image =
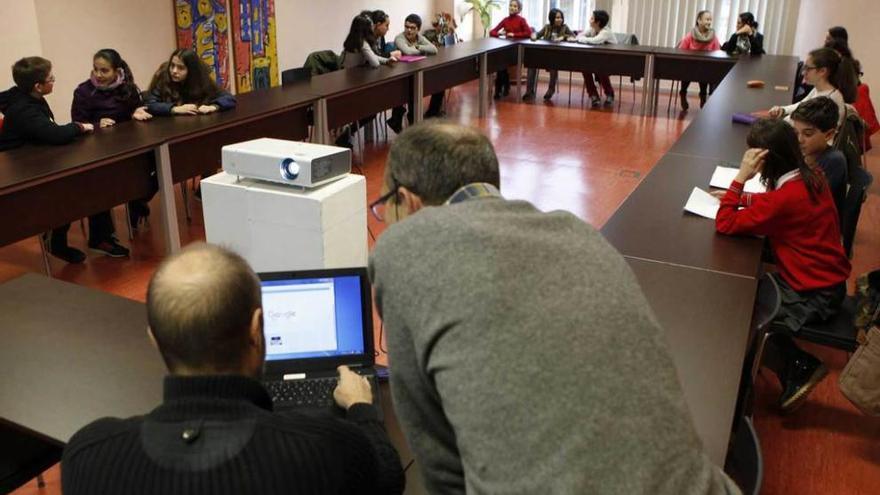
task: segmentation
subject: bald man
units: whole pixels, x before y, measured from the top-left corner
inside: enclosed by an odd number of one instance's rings
[[[273,413],[270,397],[259,381],[265,359],[260,284],[255,274],[241,257],[220,247],[197,244],[163,262],[149,284],[147,297],[148,333],[159,350],[170,373],[164,381],[164,402],[146,415],[125,419],[106,418],[93,422],[75,434],[65,449],[62,461],[62,486],[65,494],[158,494],[177,493],[200,494],[401,493],[405,482],[398,454],[391,444],[373,405],[369,383],[345,367],[340,367],[340,380],[334,394],[337,404],[347,411],[347,421],[309,417],[290,412]]]

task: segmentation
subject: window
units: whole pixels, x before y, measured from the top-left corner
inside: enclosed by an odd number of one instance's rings
[[[548,21],[549,10],[556,7],[564,12],[566,24],[574,31],[581,31],[588,27],[588,22],[595,5],[595,0],[523,0],[523,10],[521,14],[535,31],[540,30]],[[493,13],[492,28],[507,15],[509,2],[502,2],[502,9]]]

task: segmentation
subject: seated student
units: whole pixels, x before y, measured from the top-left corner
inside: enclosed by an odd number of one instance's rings
[[[179,49],[173,52],[168,62],[162,64],[154,76],[146,98],[146,108],[149,113],[160,116],[209,114],[218,111],[230,110],[236,106],[236,98],[220,87],[211,77],[211,70],[199,57],[196,52],[190,49]]]
[[[596,230],[567,211],[541,212],[528,202],[503,198],[500,193],[498,160],[490,140],[477,130],[433,119],[409,128],[393,142],[384,176],[389,193],[372,204],[376,216],[393,222],[378,239],[369,263],[378,308],[387,330],[389,358],[395,368],[391,385],[396,413],[421,469],[428,493],[445,494],[634,494],[671,495],[740,493],[736,487],[702,450],[660,328],[627,263]]]
[[[855,79],[857,86],[855,101],[852,102],[852,106],[864,121],[866,126],[866,133],[864,147],[864,151],[871,150],[870,136],[880,130],[880,122],[877,117],[875,109],[870,97],[870,91],[868,86],[862,82],[863,73],[861,67],[861,63],[854,58],[845,37],[835,37],[825,42],[825,48],[831,48],[841,55],[842,59],[846,59],[851,62],[855,73]]]
[[[603,10],[594,10],[589,22],[590,30],[583,33],[575,40],[579,43],[593,45],[610,44],[615,43],[615,38],[608,25],[610,18],[609,14]],[[604,104],[607,108],[613,106],[614,100],[614,90],[611,84],[609,76],[602,74],[595,74],[595,77],[601,85],[606,96]],[[583,75],[587,90],[591,100],[591,106],[596,109],[601,105],[597,89],[594,82],[594,74],[585,72]]]
[[[12,75],[16,86],[0,94],[0,111],[4,116],[3,126],[0,132],[0,151],[19,147],[27,143],[60,145],[70,143],[79,135],[94,131],[92,123],[75,121],[65,125],[57,125],[45,97],[53,91],[55,79],[50,61],[41,57],[27,57],[19,60],[12,66]],[[69,263],[82,263],[85,259],[85,253],[68,245],[66,226],[48,233],[48,249],[51,254]],[[102,217],[107,213],[97,214]]]
[[[712,27],[713,17],[711,12],[707,10],[703,10],[697,14],[696,25],[679,43],[678,47],[685,50],[704,51],[715,51],[720,49],[720,44]],[[682,110],[689,110],[689,105],[687,99],[687,90],[691,81],[681,81],[680,99]],[[700,107],[704,107],[707,97],[707,93],[711,93],[714,88],[709,88],[709,83],[699,82],[699,89]]]
[[[489,33],[491,37],[498,37],[510,39],[525,39],[531,37],[531,30],[525,18],[520,15],[522,8],[521,0],[511,0],[509,3],[509,15],[506,17],[494,28]],[[509,94],[510,86],[509,75],[506,68],[497,70],[495,84],[494,99],[498,99]]]
[[[416,14],[411,14],[405,18],[404,27],[404,31],[396,36],[394,43],[397,48],[402,54],[415,56],[420,55],[428,56],[437,54],[438,50],[436,46],[424,36],[420,32],[422,25],[422,18]],[[440,117],[444,96],[444,92],[432,94],[429,106],[423,118]]]
[[[722,198],[716,219],[716,228],[719,233],[735,235],[764,235],[768,240],[779,271],[773,275],[781,290],[781,308],[771,327],[777,332],[767,343],[764,362],[777,376],[782,387],[779,406],[783,412],[791,412],[804,402],[810,392],[827,374],[827,369],[818,358],[799,348],[792,338],[807,323],[826,320],[836,313],[846,294],[846,284],[851,268],[842,246],[838,217],[831,191],[820,171],[808,165],[803,157],[794,128],[781,120],[763,119],[754,124],[747,138],[749,149],[745,152],[738,175]],[[743,194],[743,184],[760,172],[767,193]]]
[[[402,494],[405,481],[399,458],[372,403],[370,384],[343,365],[333,398],[345,411],[345,420],[272,410],[272,400],[260,381],[265,358],[260,282],[242,257],[216,246],[196,244],[163,261],[151,279],[147,294],[148,333],[168,367],[162,404],[144,415],[123,419],[103,417],[76,432],[64,449],[61,478],[65,495],[88,494],[356,494]]]
[[[830,188],[839,219],[841,218],[847,189],[847,164],[845,155],[840,151],[831,147],[828,143],[833,141],[837,129],[838,107],[834,101],[827,97],[817,97],[804,102],[792,113],[791,117],[805,161],[811,168],[821,168]]]
[[[721,49],[732,54],[744,54],[759,55],[766,54],[763,45],[764,35],[758,32],[759,25],[752,13],[748,12],[744,12],[738,15],[736,26],[736,31],[732,34],[730,39],[722,45]]]
[[[383,10],[375,10],[363,12],[371,19],[373,26],[373,35],[374,33],[373,46],[374,51],[377,55],[398,60],[402,54],[401,51],[397,49],[393,43],[386,43],[385,36],[390,28],[390,18]]]
[[[121,122],[132,120],[144,121],[152,118],[151,114],[147,112],[142,99],[140,90],[136,84],[131,69],[115,49],[104,48],[95,53],[93,57],[93,67],[91,77],[79,85],[74,92],[71,113],[73,121],[88,122],[99,128],[109,127]],[[149,215],[149,197],[129,202],[129,219],[133,228],[137,228],[138,224]],[[113,228],[112,221],[108,214],[107,221],[102,228],[90,225],[89,234],[92,239],[109,239],[110,243],[120,247],[112,236]]]
[[[831,98],[838,106],[838,129],[843,122],[846,110],[845,103],[850,103],[855,101],[857,86],[854,68],[851,61],[843,58],[835,51],[829,48],[820,48],[810,52],[803,67],[803,75],[805,82],[814,86],[813,90],[801,101],[787,106],[775,106],[770,109],[770,116],[777,118],[785,117],[790,124],[790,116],[800,104],[813,98],[824,96]]]
[[[554,8],[549,10],[548,23],[538,32],[531,35],[532,40],[541,40],[554,42],[571,41],[575,41],[575,35],[565,23],[564,14],[560,9]],[[534,68],[528,68],[528,84],[526,93],[523,96],[523,100],[530,100],[535,98],[537,86],[538,69]],[[544,100],[550,100],[555,93],[558,77],[558,70],[550,70],[550,79],[548,89],[544,96]]]

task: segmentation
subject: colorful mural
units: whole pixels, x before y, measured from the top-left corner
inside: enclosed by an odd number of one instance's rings
[[[276,23],[274,5],[274,0],[230,0],[230,7],[232,15],[233,37],[236,89],[237,93],[245,93],[253,90],[278,86],[280,82],[276,41]]]
[[[226,0],[175,0],[177,44],[178,48],[189,48],[194,49],[205,63],[212,68],[215,79],[222,88],[229,89],[229,55],[228,22]]]

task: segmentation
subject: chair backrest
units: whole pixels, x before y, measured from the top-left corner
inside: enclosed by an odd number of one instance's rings
[[[753,313],[753,323],[757,331],[763,331],[777,315],[781,306],[781,293],[777,282],[774,277],[768,274],[764,274],[759,282],[755,305]]]
[[[615,39],[615,44],[632,45],[639,45],[638,40],[635,34],[629,33],[618,33],[614,32],[616,33],[612,33]]]
[[[850,186],[846,196],[841,214],[841,234],[843,238],[843,242],[847,256],[851,258],[854,239],[863,202],[866,200],[867,192],[873,181],[873,177],[866,169],[859,167],[854,167],[849,178],[849,182]]]
[[[855,168],[862,168],[862,149],[864,141],[865,125],[858,113],[851,105],[846,105],[845,118],[834,140],[833,147],[841,151],[845,156],[847,161],[848,175],[850,177],[855,176]]]
[[[298,68],[290,69],[282,71],[281,75],[282,85],[286,85],[301,81],[309,80],[312,75],[311,70],[303,67],[304,68]]]
[[[728,474],[738,485],[744,495],[756,495],[760,493],[763,481],[763,456],[759,438],[750,417],[742,416],[737,427],[733,443],[725,465],[725,470]]]
[[[319,75],[335,71],[341,69],[340,59],[334,51],[330,50],[323,50],[310,53],[307,57],[303,67],[309,70],[312,75]]]

